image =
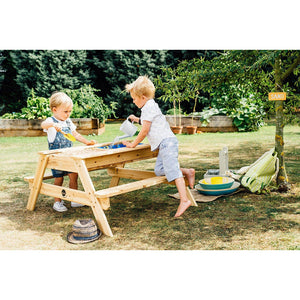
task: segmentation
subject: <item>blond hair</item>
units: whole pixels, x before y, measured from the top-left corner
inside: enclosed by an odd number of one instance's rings
[[[130,93],[139,97],[143,96],[143,95],[150,99],[155,97],[155,87],[151,80],[146,76],[139,76],[135,81],[130,84],[127,84],[125,87],[126,91]]]
[[[50,109],[53,110],[54,107],[59,107],[61,105],[73,105],[72,99],[64,93],[62,92],[56,92],[52,94],[49,100]]]

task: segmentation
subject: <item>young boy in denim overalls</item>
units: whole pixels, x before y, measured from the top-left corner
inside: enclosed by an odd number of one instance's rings
[[[140,123],[142,126],[141,131],[133,142],[125,141],[123,143],[126,147],[133,148],[135,147],[147,136],[152,151],[159,149],[159,153],[157,157],[154,173],[158,176],[165,175],[169,182],[174,180],[180,196],[180,202],[175,217],[180,217],[191,204],[191,202],[188,198],[186,193],[185,182],[183,176],[187,177],[190,188],[194,188],[195,176],[195,170],[191,168],[191,169],[180,168],[178,160],[178,141],[161,111],[158,105],[154,100],[155,88],[151,80],[145,76],[140,76],[137,80],[130,84],[127,84],[125,88],[130,93],[134,103],[137,107],[141,109],[141,117],[139,118],[133,115],[128,116],[130,120]]]
[[[69,117],[72,111],[73,103],[71,99],[65,93],[59,92],[55,92],[50,98],[50,108],[53,114],[53,116],[46,119],[41,125],[45,132],[47,132],[49,150],[56,149],[64,148],[68,148],[73,146],[72,142],[65,138],[61,131],[65,133],[71,133],[75,137],[77,141],[81,142],[87,145],[93,145],[97,142],[93,140],[89,141],[82,136],[76,131],[76,127]],[[64,180],[64,176],[67,174],[70,180],[69,187],[73,189],[78,189],[78,174],[54,169],[51,169],[54,179],[54,185],[62,186]],[[53,209],[59,212],[68,211],[62,200],[58,198],[54,198],[55,202],[54,201]],[[80,207],[84,205],[75,202],[71,202],[71,207]]]

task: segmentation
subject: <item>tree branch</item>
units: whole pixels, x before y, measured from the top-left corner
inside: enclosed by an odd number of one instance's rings
[[[300,65],[300,53],[299,55],[286,71],[284,73],[281,78],[281,81],[284,82],[287,77],[291,74],[294,69],[295,68],[296,68],[299,63]]]

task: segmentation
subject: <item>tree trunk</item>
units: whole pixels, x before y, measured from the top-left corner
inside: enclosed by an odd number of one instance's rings
[[[173,109],[174,113],[174,122],[175,126],[177,126],[176,117],[176,103],[174,99],[173,102],[173,107],[174,111]]]
[[[284,101],[275,101],[276,123],[275,147],[275,150],[277,153],[279,161],[279,171],[276,179],[279,191],[286,192],[289,188],[288,178],[286,173],[284,157],[284,140],[283,136],[284,122],[284,118],[283,107]],[[280,56],[275,61],[275,92],[282,92],[282,84],[280,68]]]

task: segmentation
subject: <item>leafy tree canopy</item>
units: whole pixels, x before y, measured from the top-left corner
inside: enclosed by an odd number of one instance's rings
[[[238,87],[249,88],[255,93],[261,95],[267,106],[273,106],[276,113],[276,122],[275,149],[278,155],[279,161],[279,171],[277,177],[277,183],[280,190],[285,191],[289,188],[287,175],[286,173],[284,159],[284,147],[283,128],[285,123],[284,118],[284,104],[288,110],[295,107],[297,98],[294,94],[299,92],[300,51],[292,50],[251,50],[247,51],[237,50],[232,51],[227,51],[209,61],[195,59],[191,61],[187,61],[183,62],[184,66],[189,69],[196,84],[202,89],[211,92],[217,89],[221,86],[228,88],[232,86]],[[268,100],[268,92],[272,91],[281,92],[287,92],[289,100],[284,103],[281,101],[275,101],[275,105]]]

